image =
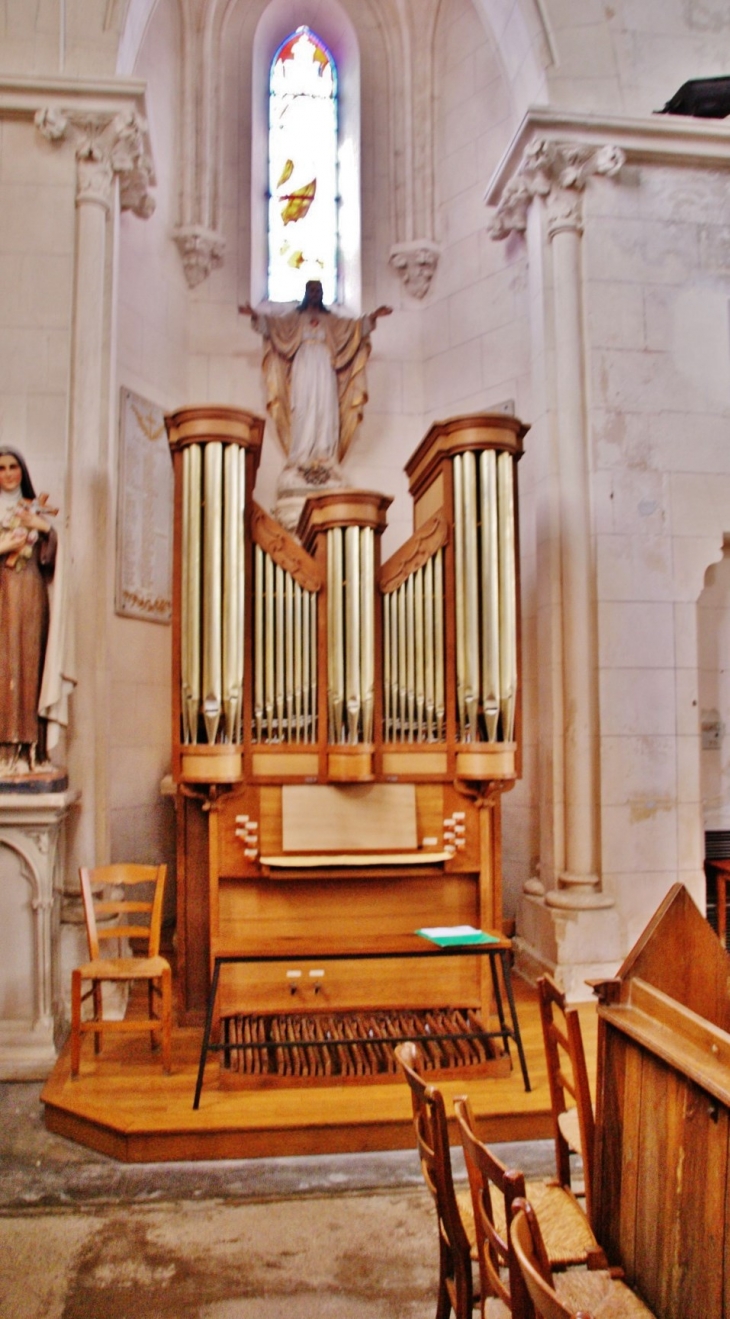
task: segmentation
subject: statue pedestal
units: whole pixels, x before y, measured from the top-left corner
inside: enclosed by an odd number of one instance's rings
[[[309,497],[346,486],[346,482],[337,461],[331,460],[311,463],[307,466],[285,467],[281,474],[277,485],[276,502],[273,512],[275,518],[290,534],[295,534],[305,502]]]
[[[44,1079],[57,1058],[56,1038],[62,1019],[59,961],[60,910],[64,876],[65,818],[80,796],[79,790],[37,791],[20,778],[16,781],[5,780],[0,789],[0,1080]]]

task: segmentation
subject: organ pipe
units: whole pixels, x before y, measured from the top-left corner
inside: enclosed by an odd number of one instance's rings
[[[380,740],[409,746],[403,766],[419,744],[443,743],[453,727],[457,744],[514,742],[518,682],[515,457],[519,455],[520,423],[481,417],[437,424],[438,442],[430,450],[425,442],[414,456],[414,490],[429,493],[416,518],[417,530],[376,579],[377,538],[383,528],[382,511],[361,516],[358,507],[372,509],[360,492],[344,492],[340,507],[333,495],[313,496],[300,545],[254,504],[249,583],[243,523],[247,513],[247,440],[220,440],[214,418],[208,439],[203,427],[172,437],[180,499],[178,567],[180,740],[184,746],[282,743],[314,745],[325,739],[334,746],[370,746]],[[327,687],[321,732],[317,720],[318,630],[323,626]],[[333,773],[364,763],[348,754],[333,763]],[[453,637],[446,638],[446,593],[453,599]],[[464,750],[463,769],[489,764]],[[244,678],[248,678],[248,728],[243,726]],[[493,436],[500,428],[510,433],[502,449]],[[375,705],[381,709],[382,725],[375,729]],[[382,613],[377,629],[375,612],[380,594]],[[326,591],[321,614],[317,603],[321,587]],[[451,505],[437,503],[450,490]],[[376,675],[383,684],[376,702]],[[253,633],[246,647],[248,619]],[[447,724],[447,706],[455,721]]]
[[[208,743],[215,743],[222,710],[222,534],[223,512],[223,444],[210,442],[205,448],[204,463],[203,594],[203,716]]]
[[[517,683],[517,635],[515,533],[514,483],[514,466],[509,453],[501,453],[498,459],[500,608],[500,670],[502,729],[503,741],[512,741],[514,737],[514,724]]]

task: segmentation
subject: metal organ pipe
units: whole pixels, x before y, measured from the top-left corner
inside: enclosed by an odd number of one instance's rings
[[[458,730],[460,739],[464,740],[466,733],[465,653],[464,586],[464,543],[463,468],[462,455],[456,455],[453,460],[453,477],[454,499],[453,519],[454,529],[454,586],[456,637],[456,691]]]
[[[499,553],[500,593],[500,668],[502,731],[502,740],[513,741],[517,683],[516,549],[515,534],[514,465],[511,454],[501,453],[498,459]]]
[[[223,513],[223,444],[216,442],[206,444],[204,458],[203,586],[203,716],[208,743],[215,743],[222,710],[222,535]]]
[[[243,570],[242,512],[240,490],[240,474],[239,454],[235,446],[229,445],[224,451],[223,472],[224,480],[223,569],[222,658],[222,680],[224,727],[224,741],[236,744],[240,739],[240,722],[243,667],[243,632],[241,582]]]
[[[496,741],[500,708],[500,611],[499,588],[499,545],[497,499],[497,456],[494,450],[484,450],[480,457],[482,634],[482,680],[481,694],[488,741]]]
[[[444,696],[444,669],[443,552],[440,548],[400,583],[383,595],[383,624],[385,707],[385,741],[419,743],[443,739],[445,707]]]
[[[253,653],[254,733],[257,743],[287,742],[306,742],[316,738],[316,594],[307,590],[259,544],[254,545],[254,620]]]
[[[361,705],[360,666],[361,637],[360,546],[359,527],[349,525],[345,531],[345,641],[344,648],[346,667],[347,740],[351,743],[357,743],[360,725]]]
[[[464,678],[463,682],[465,717],[464,735],[467,740],[479,740],[478,714],[479,708],[479,640],[480,598],[478,563],[478,529],[475,454],[468,450],[462,457],[463,485],[463,596]]]
[[[517,683],[516,590],[514,464],[512,453],[484,450],[479,457],[478,469],[474,453],[469,451],[453,458],[457,697],[458,736],[461,741],[513,741]]]
[[[360,613],[362,628],[362,636],[360,652],[360,681],[362,704],[362,742],[372,743],[374,728],[375,669],[375,539],[373,529],[365,526],[360,532],[360,571],[361,593]]]

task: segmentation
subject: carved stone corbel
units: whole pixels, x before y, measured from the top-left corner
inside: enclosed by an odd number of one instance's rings
[[[420,300],[425,297],[436,269],[441,249],[435,240],[436,220],[434,177],[434,121],[436,28],[439,10],[439,0],[418,0],[417,4],[397,5],[398,17],[389,51],[393,84],[398,90],[393,121],[393,146],[391,162],[391,183],[395,204],[395,242],[390,251],[389,263],[399,276],[408,295]]]
[[[206,279],[211,272],[223,264],[225,248],[225,240],[221,234],[199,225],[178,226],[173,235],[181,257],[188,286],[194,288]]]
[[[389,263],[398,273],[407,292],[421,300],[428,291],[437,265],[441,250],[438,244],[428,238],[397,243],[391,248]]]
[[[178,222],[172,235],[180,255],[188,287],[195,288],[224,262],[225,242],[222,230],[220,199],[223,193],[221,139],[221,104],[223,80],[220,75],[222,65],[225,17],[230,7],[229,0],[187,0],[179,8],[182,31],[182,54],[179,119],[182,127],[179,136],[179,209]]]

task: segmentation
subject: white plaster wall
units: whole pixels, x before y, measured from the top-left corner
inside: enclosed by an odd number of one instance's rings
[[[432,421],[471,411],[487,411],[511,401],[522,420],[532,421],[529,307],[525,243],[494,244],[485,230],[484,189],[517,125],[517,112],[503,61],[477,7],[468,0],[453,0],[441,6],[435,44],[437,51],[435,184],[438,239],[444,248],[422,315],[423,395],[423,435]],[[523,778],[503,799],[503,861],[505,913],[513,916],[521,888],[534,869],[534,860],[539,850],[537,827],[536,573],[533,435],[528,434],[519,468],[522,613],[523,698],[522,742]]]
[[[630,945],[668,886],[679,877],[702,900],[703,831],[700,784],[697,604],[708,565],[719,559],[730,522],[730,451],[726,443],[730,403],[730,336],[727,317],[730,294],[730,211],[726,179],[711,172],[645,166],[626,170],[619,185],[597,179],[588,192],[584,248],[598,610],[601,725],[603,878],[606,888],[617,896]]]
[[[542,0],[553,41],[554,61],[548,68],[549,100],[552,105],[589,112],[606,111],[645,116],[660,109],[687,79],[726,75],[730,37],[730,10],[723,0],[613,0],[610,5],[601,0]]]
[[[116,298],[117,320],[117,360],[113,404],[118,413],[119,389],[126,386],[168,410],[188,403],[187,364],[188,293],[180,260],[170,235],[177,220],[180,36],[176,0],[161,0],[147,29],[134,73],[147,81],[147,106],[156,162],[156,212],[145,222],[129,212],[121,215]],[[110,685],[109,801],[111,859],[147,862],[174,858],[173,807],[159,795],[160,778],[169,768],[171,730],[170,721],[171,627],[112,615],[109,619],[111,668]]]
[[[59,73],[73,77],[103,76],[114,72],[120,27],[124,19],[127,0],[39,0],[3,0],[0,4],[0,66],[5,73],[50,75]]]
[[[36,488],[49,491],[55,503],[63,504],[73,269],[75,167],[72,152],[52,147],[39,136],[30,122],[4,120],[0,125],[0,441],[17,447],[26,455]]]
[[[700,719],[702,724],[719,724],[719,736],[702,745],[700,764],[700,779],[704,829],[709,830],[730,830],[730,760],[728,750],[728,732],[730,728],[730,547],[725,544],[721,561],[709,567],[705,577],[705,586],[698,600],[698,680]]]
[[[63,533],[66,496],[65,484],[72,287],[73,279],[75,162],[70,151],[54,149],[37,134],[31,122],[7,120],[0,121],[0,442],[19,449],[26,458],[37,493],[46,492],[59,512],[54,522],[60,537]],[[63,737],[53,756],[62,763],[64,756]]]

